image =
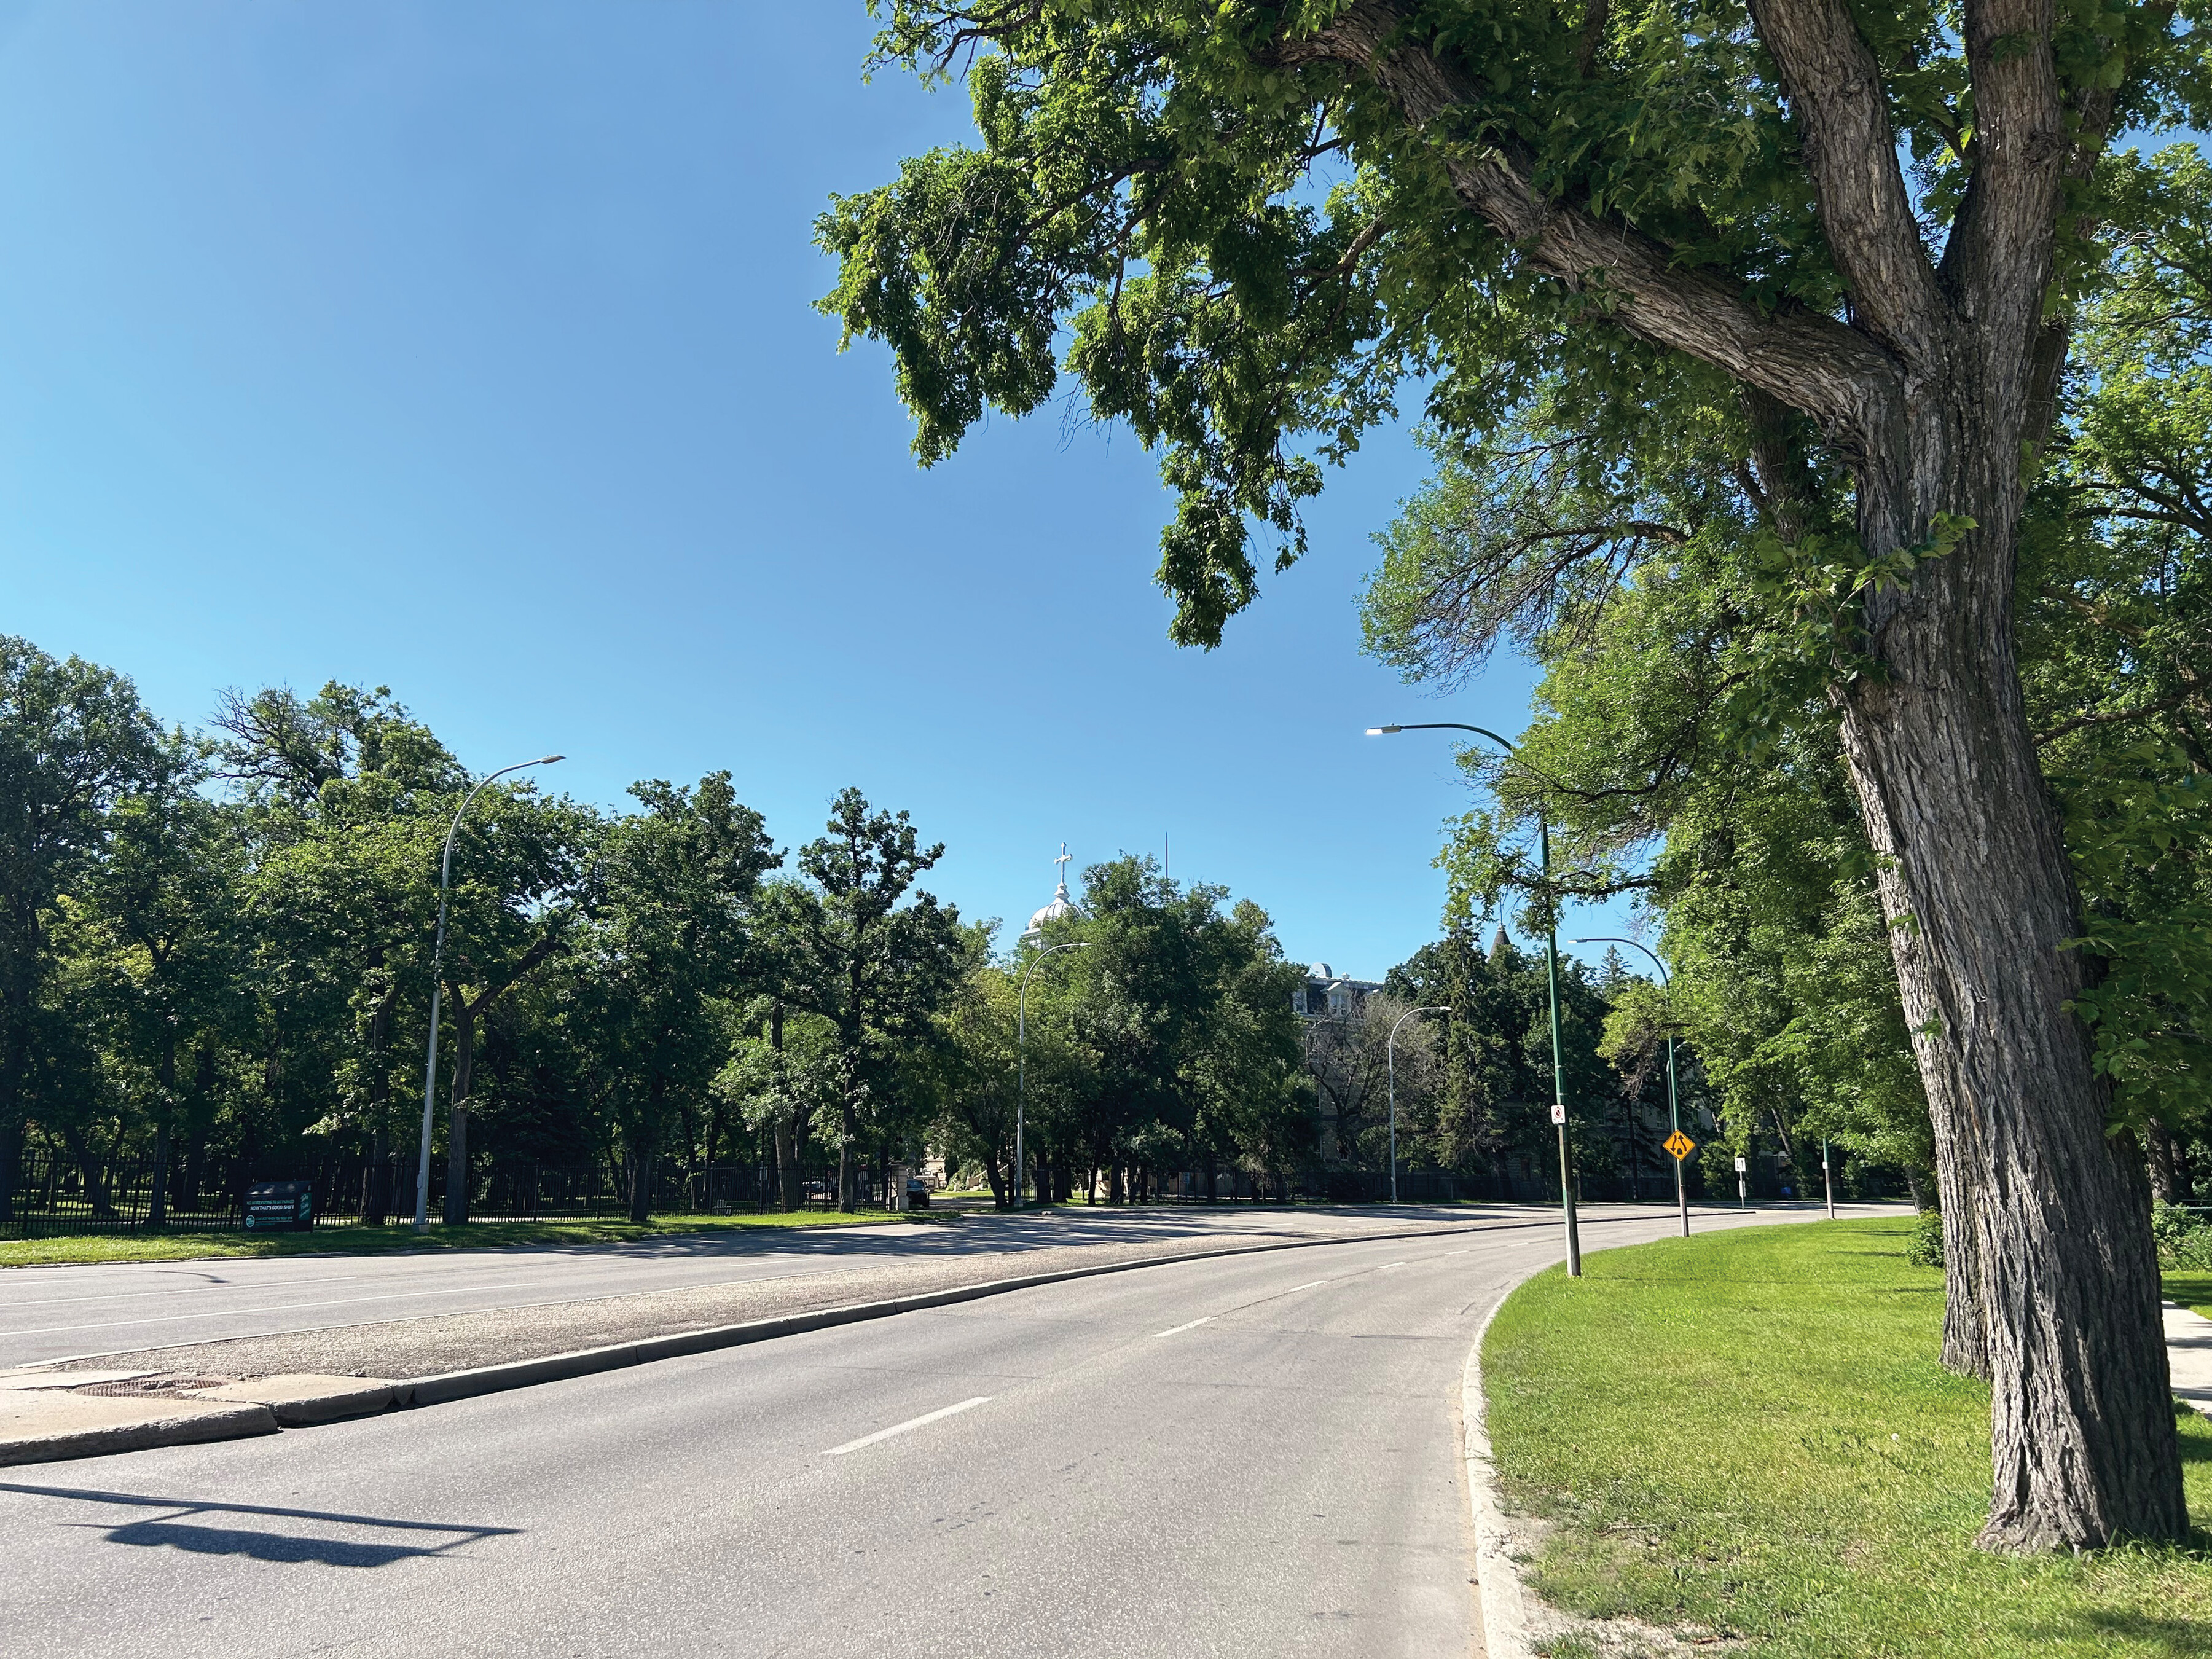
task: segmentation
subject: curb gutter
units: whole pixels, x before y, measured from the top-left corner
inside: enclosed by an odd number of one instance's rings
[[[1462,1418],[1468,1492],[1474,1536],[1479,1600],[1486,1659],[1533,1659],[1528,1609],[1518,1564],[1510,1551],[1515,1535],[1504,1520],[1494,1478],[1491,1443],[1486,1429],[1486,1400],[1482,1388],[1480,1356],[1487,1332],[1504,1302],[1533,1273],[1505,1287],[1482,1321],[1464,1364],[1462,1385]]]
[[[257,1403],[187,1411],[173,1417],[0,1441],[0,1466],[43,1462],[165,1446],[202,1443],[277,1433],[280,1420],[268,1406]]]
[[[1288,1240],[1149,1257],[1016,1276],[916,1295],[681,1332],[623,1343],[391,1382],[380,1382],[305,1397],[182,1413],[174,1418],[52,1435],[0,1438],[0,1465],[48,1462],[253,1436],[408,1407],[434,1405],[973,1300],[1044,1285],[1171,1264],[1302,1249],[1501,1230],[1491,1221]],[[1479,1381],[1469,1413],[1470,1438],[1480,1432]],[[1492,1649],[1494,1659],[1522,1659],[1527,1649]],[[256,1385],[234,1384],[234,1400]],[[1485,1574],[1485,1614],[1488,1617],[1488,1573]],[[1508,1222],[1506,1228],[1549,1222]]]

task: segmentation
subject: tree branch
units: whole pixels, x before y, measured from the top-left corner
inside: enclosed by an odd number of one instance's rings
[[[1547,197],[1534,185],[1528,159],[1497,147],[1452,143],[1446,133],[1439,148],[1457,196],[1499,234],[1515,244],[1529,266],[1600,301],[1620,325],[1638,337],[1708,362],[1814,417],[1846,453],[1855,453],[1876,408],[1890,400],[1900,383],[1898,362],[1880,343],[1844,324],[1791,304],[1767,312],[1748,300],[1741,283],[1711,272],[1682,267],[1672,250],[1620,222],[1605,220]],[[1274,58],[1285,64],[1336,64],[1371,79],[1417,131],[1452,112],[1480,107],[1473,88],[1406,34],[1403,15],[1386,0],[1356,0],[1333,21],[1307,34],[1282,40]]]
[[[1822,229],[1856,309],[1875,337],[1915,367],[1930,362],[1948,308],[1924,248],[1900,168],[1877,63],[1844,0],[1749,0],[1754,28],[1775,62],[1802,132],[1802,160],[1814,185]]]

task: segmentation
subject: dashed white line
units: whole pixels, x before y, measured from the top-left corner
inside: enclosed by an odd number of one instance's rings
[[[1172,1336],[1212,1322],[1215,1316],[1206,1316],[1155,1334],[1156,1339]]]
[[[1320,1280],[1311,1281],[1279,1293],[1282,1295],[1293,1294],[1306,1289],[1315,1288],[1329,1284],[1331,1280],[1325,1279]]]
[[[1408,1264],[1401,1261],[1381,1265],[1375,1271],[1386,1271],[1395,1268],[1402,1267]]]
[[[824,1455],[843,1455],[877,1443],[968,1410],[988,1401],[992,1396],[977,1396],[898,1424],[827,1450]]]

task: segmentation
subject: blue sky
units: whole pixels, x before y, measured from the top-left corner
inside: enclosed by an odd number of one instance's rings
[[[931,884],[970,915],[1019,917],[1049,896],[1060,841],[1083,862],[1172,842],[1175,873],[1222,882],[1268,908],[1291,955],[1376,976],[1435,934],[1443,887],[1431,863],[1443,819],[1469,804],[1440,734],[1364,738],[1381,720],[1460,719],[1514,730],[1525,720],[1529,675],[1511,663],[1448,702],[1421,696],[1358,654],[1355,600],[1377,529],[1423,472],[1402,433],[1375,441],[1311,514],[1313,552],[1206,654],[1172,647],[1152,572],[1168,500],[1134,440],[1043,416],[988,423],[951,464],[919,472],[880,349],[835,354],[835,325],[809,308],[832,277],[810,234],[828,195],[884,181],[903,155],[969,132],[964,97],[860,75],[869,27],[860,0],[778,8],[731,0],[159,3],[0,3],[0,628],[126,671],[165,718],[203,721],[220,686],[384,683],[480,771],[554,748],[572,757],[548,781],[607,805],[634,779],[726,769],[786,844],[815,834],[834,791],[854,783],[950,848]]]

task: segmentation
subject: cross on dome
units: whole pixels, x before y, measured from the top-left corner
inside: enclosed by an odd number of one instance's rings
[[[1042,927],[1048,922],[1080,918],[1082,912],[1071,900],[1066,883],[1064,866],[1073,860],[1063,841],[1059,855],[1052,861],[1056,867],[1057,879],[1054,897],[1050,902],[1033,913],[1023,939],[1033,941],[1042,937]]]

